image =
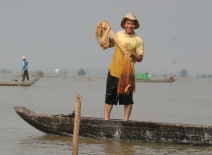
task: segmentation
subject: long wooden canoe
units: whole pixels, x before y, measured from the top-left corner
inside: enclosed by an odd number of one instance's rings
[[[16,80],[1,82],[0,81],[0,86],[31,86],[32,85],[39,80],[40,77],[37,77],[31,80],[20,81]]]
[[[152,79],[148,80],[136,79],[136,82],[150,82],[163,83],[171,83],[175,81],[177,80],[162,79],[158,79],[150,80]]]
[[[129,121],[125,122],[122,120],[117,119],[113,119],[106,121],[102,118],[86,117],[81,117],[80,128],[79,136],[84,137],[100,138],[116,140],[130,140],[139,141],[167,143],[195,144],[212,145],[212,126],[193,125],[185,124],[163,123],[150,122],[138,121]],[[17,114],[28,123],[37,129],[47,134],[50,134],[62,136],[72,136],[74,128],[74,115],[58,115],[42,114],[38,114],[22,106],[18,106],[14,108]]]

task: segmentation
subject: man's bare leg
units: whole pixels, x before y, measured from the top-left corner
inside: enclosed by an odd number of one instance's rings
[[[127,104],[129,105],[124,105],[124,121],[128,121],[132,110],[132,104]]]
[[[113,105],[111,104],[106,104],[105,102],[104,107],[104,116],[105,120],[109,120],[110,118],[110,114],[113,107]]]

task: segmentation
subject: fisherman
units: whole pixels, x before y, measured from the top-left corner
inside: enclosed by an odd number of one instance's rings
[[[105,121],[110,119],[110,114],[114,104],[116,106],[119,101],[119,105],[124,105],[124,121],[128,121],[132,110],[132,104],[134,104],[133,99],[133,93],[127,94],[121,94],[119,95],[117,94],[118,84],[119,79],[122,72],[122,66],[124,59],[124,55],[119,48],[113,39],[110,39],[110,43],[108,47],[110,48],[115,46],[114,52],[111,63],[108,69],[109,69],[108,76],[107,74],[106,92],[104,108],[104,117]],[[133,69],[134,71],[135,67],[135,63],[137,62],[141,62],[143,58],[144,50],[144,44],[142,40],[134,31],[134,30],[139,28],[140,27],[139,22],[136,18],[136,16],[132,13],[128,13],[121,21],[120,25],[124,30],[117,32],[116,35],[117,39],[119,40],[122,45],[127,51],[125,55],[130,56]]]
[[[169,79],[170,81],[174,81],[174,78],[172,74],[171,74]]]
[[[28,81],[29,80],[28,69],[28,61],[27,61],[25,56],[22,57],[23,62],[23,66],[22,70],[23,72],[23,76],[22,81],[26,80],[25,79],[25,75]]]

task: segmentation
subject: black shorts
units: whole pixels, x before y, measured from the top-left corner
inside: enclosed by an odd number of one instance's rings
[[[133,99],[133,93],[127,94],[119,94],[119,95],[117,94],[118,84],[119,78],[114,77],[110,75],[110,72],[108,72],[106,88],[105,101],[106,104],[110,104],[117,105],[118,101],[120,106],[121,105],[134,104]]]

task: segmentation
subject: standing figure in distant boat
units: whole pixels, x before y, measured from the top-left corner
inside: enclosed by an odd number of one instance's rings
[[[170,75],[169,81],[170,79],[170,81],[174,81],[174,79],[173,75]]]
[[[29,80],[28,69],[28,61],[27,61],[25,56],[22,57],[23,62],[23,66],[22,70],[23,72],[23,76],[22,81],[26,80],[25,79],[25,75],[28,81]]]

